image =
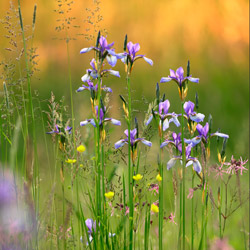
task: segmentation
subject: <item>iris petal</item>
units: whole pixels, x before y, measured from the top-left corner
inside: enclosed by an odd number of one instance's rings
[[[177,159],[175,158],[173,158],[169,160],[167,164],[167,170],[170,170],[176,163]]]
[[[153,61],[150,59],[144,56],[143,58],[146,62],[152,66],[153,66]]]
[[[172,80],[172,78],[168,77],[162,77],[160,81],[160,83],[163,83],[168,82]]]

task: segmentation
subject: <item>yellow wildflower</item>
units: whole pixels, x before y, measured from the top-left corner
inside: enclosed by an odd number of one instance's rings
[[[74,159],[68,159],[67,158],[66,163],[68,163],[72,164],[76,162],[76,160]]]
[[[151,204],[151,211],[155,213],[159,213],[159,207],[157,205],[153,204]]]
[[[138,175],[133,176],[133,179],[136,181],[138,181],[142,179],[144,177],[140,174],[136,174]]]
[[[114,192],[110,191],[110,192],[104,194],[106,198],[111,199],[114,197]]]
[[[86,150],[85,146],[81,145],[77,147],[77,151],[81,153],[85,151]]]
[[[160,174],[159,174],[156,176],[156,180],[160,182],[162,181],[162,178]]]

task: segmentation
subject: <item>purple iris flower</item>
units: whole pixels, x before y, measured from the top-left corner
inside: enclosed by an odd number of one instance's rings
[[[152,146],[152,143],[151,142],[146,140],[143,138],[136,138],[137,134],[137,130],[136,128],[132,130],[130,130],[130,143],[132,148],[132,152],[133,150],[136,146],[139,141],[140,141],[146,145],[147,146]],[[126,139],[122,139],[115,143],[115,148],[117,149],[123,146],[125,143],[128,144],[128,130],[125,130],[124,133],[125,134],[127,138]]]
[[[164,148],[163,147],[168,145],[169,143],[173,145],[180,151],[182,146],[181,141],[181,133],[175,134],[177,133],[173,132],[172,135],[173,140],[170,140],[166,139],[160,146],[160,148]]]
[[[207,122],[204,127],[200,124],[197,125],[196,128],[199,134],[199,135],[191,139],[184,139],[186,143],[191,144],[193,146],[197,145],[202,139],[204,143],[207,143],[207,141],[209,137],[209,123]],[[210,137],[216,136],[224,138],[229,138],[229,135],[223,133],[217,132],[216,132],[211,134],[210,133]]]
[[[194,112],[194,108],[195,104],[193,102],[190,101],[186,102],[185,101],[183,108],[184,106],[184,110],[186,114],[186,116],[183,116],[189,120],[191,120],[198,123],[203,121],[205,116],[204,114]]]
[[[91,243],[93,239],[93,233],[97,232],[96,231],[96,221],[93,221],[93,219],[86,219],[85,222],[85,224],[88,229],[88,240],[87,245],[88,247],[89,243]]]
[[[92,76],[93,79],[97,79],[98,77],[98,72],[96,60],[93,58],[90,63],[90,64],[92,68],[93,69],[88,69],[86,70],[86,74],[82,76],[81,80],[84,82],[86,82],[90,80]],[[100,76],[102,76],[108,73],[115,76],[120,77],[120,76],[119,72],[114,70],[108,69],[104,70],[102,70],[100,74],[102,75]]]
[[[199,82],[199,78],[194,78],[191,76],[184,77],[184,71],[182,67],[180,67],[175,71],[170,69],[170,76],[166,77],[162,77],[160,81],[161,83],[168,82],[172,80],[176,82],[178,86],[179,95],[182,101],[184,101],[187,95],[188,88],[187,83],[188,80],[192,82],[194,82],[198,83]]]
[[[190,144],[185,148],[186,156],[186,167],[193,165],[194,170],[198,173],[200,173],[202,170],[201,164],[197,158],[193,157],[190,156],[191,150],[193,146]],[[180,160],[182,164],[182,157],[181,155],[179,156],[175,156],[168,161],[167,166],[167,170],[171,169],[176,163],[178,159],[179,160]],[[180,154],[182,154],[182,147],[178,147]],[[180,145],[182,145],[181,143]]]
[[[159,112],[154,112],[154,115],[152,114],[150,116],[146,123],[146,125],[150,125],[148,124],[152,121],[153,117],[155,115],[159,117],[160,119],[160,128],[163,123],[163,131],[164,131],[169,128],[169,124],[173,121],[178,128],[180,125],[179,121],[178,120],[178,116],[181,116],[172,112],[174,113],[168,113],[169,107],[170,107],[170,103],[169,100],[165,100],[164,102],[160,102],[159,105]],[[169,119],[168,121],[168,117],[172,117]]]
[[[115,66],[117,61],[117,57],[113,55],[115,50],[111,49],[114,44],[114,42],[110,44],[109,44],[104,36],[101,36],[99,39],[98,47],[91,46],[93,47],[84,48],[79,52],[82,54],[90,51],[92,50],[96,50],[94,51],[100,52],[101,59],[104,60],[106,57],[108,62],[113,68]]]
[[[174,70],[170,69],[170,76],[166,77],[162,77],[160,81],[162,83],[168,82],[172,80],[174,80],[178,85],[180,87],[188,80],[192,82],[198,83],[199,82],[199,78],[193,78],[192,76],[184,77],[184,71],[182,67],[179,67],[176,71],[176,73]]]
[[[104,118],[104,112],[102,108],[100,108],[100,118],[99,125],[102,126],[104,122],[110,121],[112,124],[120,126],[121,124],[121,122],[115,119],[111,118]],[[80,126],[86,126],[84,125],[90,124],[94,126],[95,127],[96,127],[96,123],[95,119],[87,119],[89,120],[82,121],[80,122]],[[98,118],[98,106],[96,106],[95,109],[96,117],[96,121]]]
[[[128,64],[129,61],[130,63],[130,72],[132,71],[132,67],[134,62],[139,59],[142,58],[149,64],[152,66],[153,65],[153,61],[145,56],[146,55],[136,54],[140,49],[140,47],[139,43],[133,44],[132,42],[128,42],[126,48],[127,46],[128,52],[125,52],[117,54],[113,51],[110,51],[111,55],[115,56],[123,62],[123,63]]]
[[[87,81],[88,86],[84,85],[83,85],[77,89],[77,92],[80,92],[86,90],[92,91],[91,90],[95,92],[95,94],[98,90],[98,84],[94,85],[92,81],[88,80]],[[100,88],[106,92],[111,92],[112,94],[112,89],[108,87],[104,86]]]

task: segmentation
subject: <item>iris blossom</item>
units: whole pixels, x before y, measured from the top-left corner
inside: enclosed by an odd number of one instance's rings
[[[88,85],[83,85],[77,89],[77,92],[80,92],[86,90],[93,91],[95,97],[97,97],[98,85],[99,84],[94,85],[94,83],[92,81],[88,80],[86,81]],[[108,87],[104,86],[101,89],[106,92],[108,92],[112,93],[112,89]]]
[[[86,219],[85,222],[85,224],[88,230],[88,236],[89,236],[87,244],[88,246],[88,242],[91,243],[93,239],[93,235],[96,231],[96,221],[93,221],[93,219]]]
[[[181,137],[181,133],[177,134],[174,132],[173,131],[172,136],[173,140],[170,140],[166,139],[160,146],[160,148],[164,148],[163,147],[168,145],[169,143],[175,146],[177,148],[175,149],[182,150]]]
[[[137,143],[141,141],[143,143],[147,146],[152,146],[152,143],[151,142],[146,140],[143,138],[136,138],[137,133],[137,129],[136,128],[132,130],[130,130],[130,142],[132,149],[135,147],[136,147]],[[122,139],[115,143],[115,148],[117,149],[123,146],[125,143],[128,144],[128,130],[125,130],[124,133],[125,134],[127,138],[126,139]]]
[[[170,69],[170,75],[167,77],[162,77],[160,81],[162,83],[168,82],[172,80],[176,82],[178,86],[179,90],[179,94],[182,101],[186,98],[188,88],[187,85],[187,81],[196,82],[194,83],[199,83],[199,78],[194,78],[191,76],[184,77],[184,71],[182,67],[179,67],[176,71],[176,73],[174,70]]]
[[[56,124],[55,123],[55,128],[51,131],[50,132],[46,132],[46,134],[54,134],[54,133],[56,134],[60,134],[64,135],[64,134],[61,128]],[[72,133],[71,129],[72,131],[72,127],[68,126],[64,129],[65,134],[66,133],[72,134],[70,133]]]
[[[201,165],[197,158],[193,157],[190,156],[192,146],[190,143],[187,147],[186,145],[186,167],[193,165],[194,170],[198,173],[200,173],[202,169]],[[176,163],[178,159],[179,160],[182,162],[182,157],[181,155],[179,156],[175,156],[171,159],[168,161],[167,166],[167,170],[171,169]],[[180,153],[181,154],[182,154],[182,150],[180,146],[178,149]]]
[[[168,113],[169,107],[170,107],[170,103],[169,100],[165,100],[164,102],[160,102],[159,105],[159,112],[156,112],[156,111],[152,114],[150,116],[146,124],[147,125],[151,122],[154,116],[158,116],[160,118],[159,131],[160,131],[162,125],[163,127],[163,131],[164,131],[169,128],[169,124],[172,122],[174,122],[177,127],[181,126],[177,118],[180,115],[175,114],[174,112],[172,113]],[[168,117],[172,117],[169,119],[168,121]]]
[[[152,66],[153,65],[153,61],[145,56],[146,55],[136,54],[140,49],[140,47],[139,43],[137,43],[133,44],[132,42],[128,42],[126,47],[128,51],[127,53],[125,50],[125,52],[117,54],[113,51],[109,52],[114,56],[116,56],[119,60],[120,58],[122,62],[125,63],[126,67],[126,73],[127,71],[127,67],[129,62],[130,64],[130,68],[129,73],[131,73],[133,66],[134,62],[139,59],[142,58],[149,64]]]
[[[186,143],[191,144],[194,146],[198,144],[201,140],[205,143],[203,144],[207,144],[208,140],[208,138],[215,136],[221,137],[224,138],[229,138],[229,135],[223,133],[217,132],[213,133],[209,135],[209,123],[207,122],[204,127],[200,124],[197,125],[196,128],[199,134],[199,135],[191,139],[184,139]]]
[[[104,112],[102,108],[100,108],[99,126],[102,127],[104,123],[105,122],[110,121],[112,124],[120,126],[121,124],[121,122],[115,119],[111,118],[104,118],[105,114],[105,109],[104,107]],[[95,109],[96,119],[90,119],[83,121],[80,122],[80,126],[84,126],[88,124],[90,124],[94,126],[95,127],[97,127],[96,121],[98,120],[98,106],[96,106]]]
[[[115,66],[117,61],[117,57],[113,55],[114,51],[115,50],[111,49],[114,44],[114,42],[110,44],[109,44],[104,36],[101,36],[99,39],[98,45],[97,47],[93,46],[92,47],[84,48],[80,51],[81,54],[86,53],[92,50],[94,50],[99,53],[99,55],[102,62],[105,58],[106,58],[109,64],[113,67]]]
[[[137,145],[137,143],[141,141],[141,142],[147,146],[151,147],[152,145],[152,143],[151,142],[146,140],[143,138],[136,138],[138,137],[137,133],[137,129],[136,128],[132,130],[130,130],[130,140],[131,150],[133,165],[135,164],[135,160],[137,155],[137,149],[136,151]],[[125,144],[128,144],[128,130],[125,130],[124,133],[125,134],[127,138],[126,139],[122,139],[115,143],[115,148],[117,149],[121,147]]]
[[[86,82],[90,80],[91,78],[96,79],[98,78],[98,68],[96,60],[93,58],[90,63],[92,69],[88,69],[86,70],[86,74],[82,76],[81,80],[84,82]],[[118,71],[112,70],[110,69],[100,70],[100,77],[104,76],[105,75],[108,73],[115,76],[120,77],[120,75]]]
[[[189,101],[187,102],[185,102],[183,107],[186,114],[184,116],[188,121],[188,127],[191,134],[193,134],[195,132],[197,123],[202,122],[204,119],[205,115],[203,114],[194,112],[194,106],[195,106],[193,102]]]

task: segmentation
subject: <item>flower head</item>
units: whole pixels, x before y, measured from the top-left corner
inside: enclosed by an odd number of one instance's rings
[[[136,174],[138,175],[133,176],[133,179],[136,181],[138,181],[142,179],[144,177],[140,174]]]
[[[98,66],[96,60],[93,58],[90,63],[90,64],[92,68],[86,70],[86,74],[82,76],[81,80],[84,82],[86,82],[92,79],[97,79],[98,77]],[[101,77],[107,74],[113,75],[119,77],[121,77],[120,76],[119,72],[114,70],[109,69],[105,69],[100,71],[100,77]]]
[[[76,159],[68,159],[64,161],[67,163],[72,164],[76,163]]]
[[[80,153],[82,153],[86,150],[85,146],[81,145],[77,147],[77,151]]]
[[[159,127],[159,131],[161,131],[161,126],[163,130],[164,131],[169,128],[169,125],[172,121],[178,128],[180,125],[180,124],[178,120],[178,116],[181,116],[174,113],[168,113],[169,107],[170,107],[170,103],[169,100],[166,100],[159,103],[159,112],[155,111],[150,116],[146,123],[146,125],[150,125],[148,124],[152,121],[153,117],[159,117],[160,119]],[[169,120],[167,119],[170,117],[171,117]]]
[[[154,213],[159,213],[159,207],[153,203],[152,205],[151,203],[151,211]]]
[[[193,169],[198,173],[200,173],[202,169],[201,165],[198,159],[190,156],[191,152],[191,148],[194,146],[191,144],[189,144],[189,145],[185,147],[186,154],[186,167],[193,165]],[[177,160],[180,160],[182,164],[182,146],[179,146],[178,149],[179,153],[180,151],[180,156],[175,156],[168,161],[167,166],[167,170],[169,170],[176,164]],[[180,145],[182,145],[181,143]]]
[[[160,174],[157,174],[156,179],[159,183],[160,182],[162,181],[162,178]]]
[[[132,149],[136,147],[137,143],[141,141],[143,143],[147,146],[151,146],[153,144],[149,141],[148,141],[143,138],[136,138],[137,134],[137,129],[135,128],[136,129],[130,130],[130,142]],[[119,141],[115,143],[115,148],[117,149],[121,147],[125,144],[128,144],[128,130],[125,130],[124,133],[125,134],[127,138],[125,139],[119,140]]]
[[[112,124],[120,126],[121,124],[121,122],[115,119],[111,118],[105,118],[105,115],[106,111],[105,107],[101,108],[100,107],[99,124],[101,127],[105,121],[106,122],[110,121]],[[96,119],[90,119],[83,121],[80,122],[80,126],[84,126],[88,124],[90,124],[95,127],[96,127],[98,123],[96,125],[96,121],[98,121],[98,106],[96,106],[95,109],[95,113]]]
[[[188,80],[192,82],[198,83],[199,82],[199,78],[194,78],[191,76],[184,77],[184,71],[182,67],[180,67],[175,71],[171,69],[170,70],[170,75],[167,77],[162,77],[160,81],[162,83],[168,82],[172,80],[176,82],[178,86],[179,90],[179,94],[182,101],[186,98],[188,88],[187,86],[187,82]]]
[[[114,44],[114,42],[113,42],[110,44],[108,44],[107,40],[104,36],[100,36],[98,40],[97,46],[96,47],[94,46],[86,48],[83,48],[80,52],[81,54],[86,53],[92,50],[94,50],[97,52],[98,52],[99,59],[102,61],[106,58],[109,64],[113,67],[116,65],[117,60],[116,56],[112,55],[113,52],[114,54],[114,50],[110,48],[112,48]]]
[[[133,44],[132,42],[128,42],[124,49],[126,50],[127,48],[127,53],[126,51],[122,53],[117,54],[113,52],[111,52],[112,55],[117,57],[117,58],[122,60],[123,63],[125,63],[126,67],[125,66],[126,72],[131,73],[132,71],[134,62],[139,59],[142,58],[149,64],[152,66],[153,65],[153,61],[145,56],[145,55],[138,54],[136,53],[140,50],[140,46],[139,43],[137,43]],[[130,66],[129,68],[128,70],[128,66]]]

